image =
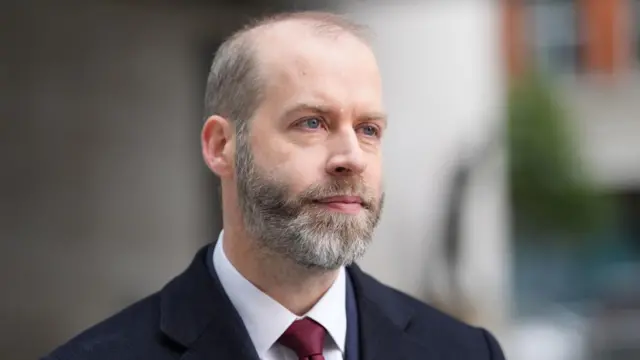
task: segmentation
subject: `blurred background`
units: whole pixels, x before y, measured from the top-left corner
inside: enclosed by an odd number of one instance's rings
[[[156,290],[185,268],[198,248],[214,239],[221,227],[216,180],[201,162],[199,141],[205,80],[212,57],[223,38],[253,16],[284,10],[326,9],[339,12],[371,27],[385,86],[385,102],[392,119],[385,141],[386,209],[372,248],[360,264],[384,282],[420,298],[465,321],[486,327],[496,334],[510,360],[640,360],[640,0],[398,0],[295,1],[291,0],[136,0],[46,1],[3,1],[0,10],[0,280],[0,359],[36,359],[83,329]]]

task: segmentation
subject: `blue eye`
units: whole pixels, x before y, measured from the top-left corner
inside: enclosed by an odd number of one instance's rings
[[[309,118],[304,120],[300,123],[301,125],[310,129],[317,129],[321,127],[322,127],[322,120],[316,117],[312,118]]]
[[[371,125],[367,125],[362,127],[362,132],[363,130],[364,135],[369,136],[375,137],[379,136],[379,131],[377,127]]]

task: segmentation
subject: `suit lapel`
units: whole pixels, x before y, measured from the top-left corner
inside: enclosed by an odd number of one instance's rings
[[[421,359],[440,359],[432,353],[430,349],[409,337],[406,331],[410,325],[413,312],[411,308],[404,307],[394,299],[395,294],[372,278],[364,274],[356,265],[349,268],[354,287],[359,315],[360,355],[360,360],[383,360],[390,359],[399,360],[420,358]]]
[[[215,271],[209,271],[207,264],[214,246],[211,245],[200,250],[187,270],[167,284],[161,292],[161,310],[160,328],[171,339],[186,348],[181,360],[258,360],[257,354],[242,320],[224,291]],[[358,317],[359,349],[360,360],[371,360],[441,359],[432,348],[423,345],[412,339],[405,331],[410,327],[413,311],[397,301],[397,295],[393,292],[362,272],[357,266],[350,266],[348,270],[352,283],[356,301]]]
[[[235,360],[259,360],[258,356],[244,328],[232,327],[231,328],[222,323],[211,323],[212,327],[207,330],[187,351],[181,358],[181,360],[210,360],[214,359]]]
[[[360,351],[360,330],[358,309],[354,287],[353,282],[351,278],[351,274],[347,270],[346,279],[346,304],[347,326],[346,339],[345,360],[361,360]]]
[[[169,337],[183,346],[187,349],[182,358],[184,360],[208,360],[212,359],[229,360],[257,360],[258,357],[242,320],[224,291],[215,272],[210,273],[207,264],[214,246],[209,246],[200,250],[187,270],[173,280],[161,292],[161,317],[160,328]]]

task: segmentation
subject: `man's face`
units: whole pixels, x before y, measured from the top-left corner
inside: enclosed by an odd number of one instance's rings
[[[383,200],[381,173],[381,136],[386,124],[381,102],[381,83],[375,59],[367,46],[351,36],[345,35],[335,38],[324,38],[310,35],[291,44],[282,44],[285,34],[275,34],[267,43],[274,44],[272,48],[260,51],[266,81],[265,98],[250,123],[248,131],[237,139],[235,162],[239,203],[247,229],[263,249],[282,255],[307,268],[328,270],[349,264],[361,256],[369,243],[380,216]]]

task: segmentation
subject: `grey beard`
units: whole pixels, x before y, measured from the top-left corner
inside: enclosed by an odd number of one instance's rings
[[[330,183],[313,185],[295,197],[290,196],[289,187],[286,183],[273,179],[256,167],[251,150],[243,137],[238,137],[236,163],[239,204],[246,229],[262,250],[280,255],[307,269],[322,270],[333,270],[350,264],[362,257],[371,241],[374,230],[380,219],[384,196],[376,197],[359,176],[335,178]],[[363,210],[358,214],[346,214],[327,210],[314,203],[314,200],[335,195],[349,195],[363,197]]]

